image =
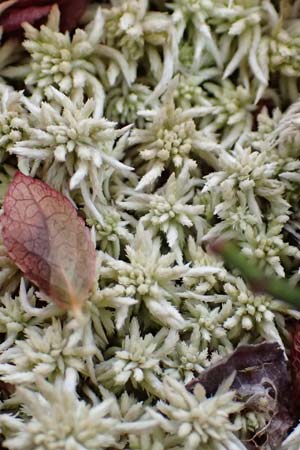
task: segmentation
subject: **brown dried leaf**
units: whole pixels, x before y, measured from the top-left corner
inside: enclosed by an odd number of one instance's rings
[[[294,421],[294,417],[291,411],[291,382],[283,350],[278,343],[269,343],[265,342],[257,345],[241,345],[228,357],[223,359],[218,363],[207,369],[196,379],[192,380],[187,386],[188,390],[192,391],[197,383],[201,383],[206,391],[207,395],[213,395],[217,390],[220,384],[234,372],[236,373],[231,389],[235,390],[238,398],[246,402],[245,412],[250,411],[258,412],[262,410],[262,404],[266,414],[270,412],[270,420],[266,428],[255,433],[255,436],[248,436],[244,443],[249,450],[275,449],[283,440]]]
[[[60,193],[41,181],[17,172],[9,188],[4,200],[4,213],[1,218],[3,241],[11,258],[24,274],[24,276],[34,283],[62,308],[78,311],[88,296],[95,277],[95,266],[96,256],[89,232],[81,218],[77,215],[77,211],[68,199]]]
[[[292,388],[293,392],[292,399],[293,410],[298,419],[300,416],[300,320],[294,320],[289,324],[288,328],[291,334],[292,340],[291,344],[290,358],[290,362],[292,378]]]

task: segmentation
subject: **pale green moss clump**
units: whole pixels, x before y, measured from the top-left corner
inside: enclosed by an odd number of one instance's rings
[[[46,23],[39,28],[25,23],[22,47],[12,38],[3,39],[0,50],[0,204],[16,169],[49,183],[72,200],[91,229],[97,252],[97,281],[84,309],[84,320],[80,324],[51,303],[43,293],[23,279],[0,241],[0,380],[10,384],[14,395],[1,398],[0,429],[7,450],[247,450],[246,436],[260,432],[269,421],[269,412],[251,413],[231,389],[232,379],[225,381],[213,396],[207,396],[201,384],[191,393],[185,385],[217,361],[233,352],[240,342],[277,341],[283,349],[290,339],[285,320],[300,319],[300,312],[265,294],[254,294],[234,270],[230,270],[205,246],[208,240],[223,236],[234,240],[246,256],[252,258],[258,267],[272,275],[299,281],[299,244],[300,122],[300,12],[298,0],[168,0],[111,0],[105,3],[92,0],[77,29],[73,33],[59,31],[60,11],[54,6]],[[298,450],[300,446],[300,425],[284,438],[282,450]]]

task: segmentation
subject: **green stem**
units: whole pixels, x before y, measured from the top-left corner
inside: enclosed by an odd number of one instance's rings
[[[287,280],[278,278],[273,276],[267,276],[255,265],[254,261],[250,260],[240,252],[237,246],[231,242],[223,242],[219,241],[212,244],[211,247],[214,252],[220,254],[223,258],[225,262],[233,268],[237,268],[241,274],[249,283],[253,289],[253,290],[267,293],[278,299],[282,300],[295,306],[300,308],[300,288],[291,286]]]

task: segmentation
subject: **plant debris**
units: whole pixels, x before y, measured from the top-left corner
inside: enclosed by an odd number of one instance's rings
[[[291,408],[292,398],[291,381],[284,352],[277,342],[271,343],[266,342],[255,345],[241,345],[228,357],[207,369],[198,377],[190,382],[187,386],[188,391],[193,391],[197,384],[201,383],[209,396],[213,396],[223,381],[235,372],[235,376],[231,388],[236,391],[236,397],[246,405],[241,415],[245,417],[251,412],[258,416],[262,412],[268,419],[261,429],[254,429],[252,433],[248,430],[242,439],[247,448],[251,450],[275,449],[284,439],[288,431],[295,422],[295,418]]]

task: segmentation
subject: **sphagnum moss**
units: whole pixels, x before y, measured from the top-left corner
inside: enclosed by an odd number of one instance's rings
[[[15,388],[13,397],[1,403],[0,427],[7,450],[246,450],[242,437],[263,427],[269,418],[245,415],[228,381],[210,398],[200,386],[191,394],[184,385],[222,357],[232,353],[240,341],[256,343],[264,339],[288,345],[287,318],[299,319],[299,311],[266,294],[253,294],[243,280],[207,248],[206,241],[222,236],[235,240],[243,253],[270,275],[299,280],[299,242],[295,217],[299,217],[300,146],[299,1],[247,0],[171,0],[165,3],[149,0],[111,0],[104,5],[99,1],[91,2],[75,33],[59,31],[59,10],[54,6],[47,22],[39,28],[27,23],[21,41],[26,53],[10,35],[1,41],[0,55],[0,203],[16,168],[48,183],[72,199],[91,228],[97,251],[97,279],[84,308],[84,322],[80,325],[56,308],[42,292],[22,279],[21,274],[7,256],[4,245],[0,244],[0,378]],[[284,440],[283,450],[297,450],[300,445],[299,426]]]

